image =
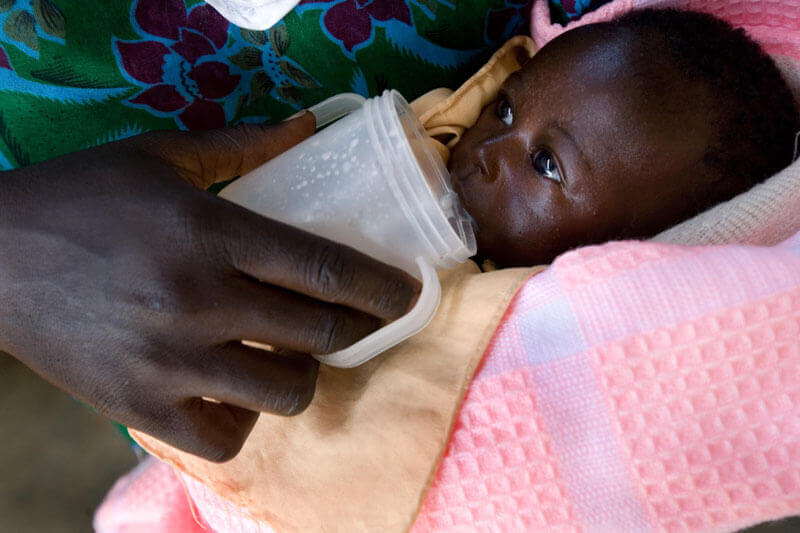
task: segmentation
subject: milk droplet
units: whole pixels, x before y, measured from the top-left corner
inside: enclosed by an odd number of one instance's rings
[[[350,148],[351,150],[357,146],[359,142],[359,138],[358,140],[357,138],[352,140],[349,146],[349,150]]]
[[[331,152],[326,152],[321,155],[322,160],[326,160],[330,159],[331,155],[332,155]]]

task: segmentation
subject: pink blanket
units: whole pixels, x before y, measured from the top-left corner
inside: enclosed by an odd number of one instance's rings
[[[654,244],[620,243],[582,249],[561,257],[549,270],[530,281],[515,299],[510,317],[498,330],[483,368],[472,384],[447,455],[416,524],[415,531],[445,530],[475,524],[488,531],[495,522],[505,531],[557,530],[624,531],[727,531],[800,512],[800,235],[775,248],[735,247],[688,248]]]
[[[565,31],[583,25],[612,19],[618,15],[631,10],[649,7],[660,8],[672,7],[676,8],[708,12],[726,20],[735,26],[744,27],[752,37],[760,43],[767,53],[774,56],[788,56],[800,60],[800,0],[614,0],[564,27],[550,21],[549,9],[546,1],[534,0],[531,18],[531,34],[539,47]]]
[[[565,255],[521,289],[491,344],[463,405],[450,446],[414,527],[415,532],[448,530],[681,531],[730,530],[800,512],[800,234],[776,247],[685,247],[648,243],[625,242],[581,249]],[[194,481],[187,484],[204,522],[216,531],[268,531],[207,491]],[[140,515],[142,499],[135,481],[119,481],[128,495],[139,492],[139,509],[116,503],[114,493],[97,515],[98,531],[144,531],[113,527],[121,509]],[[143,468],[159,469],[162,482],[180,487],[177,477],[156,462]],[[147,525],[147,531],[174,531],[162,516],[162,530]]]

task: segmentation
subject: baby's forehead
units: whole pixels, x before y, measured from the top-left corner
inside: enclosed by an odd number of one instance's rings
[[[567,32],[547,44],[503,84],[504,90],[516,92],[522,99],[539,105],[525,106],[520,111],[557,113],[580,118],[581,112],[600,111],[591,103],[596,102],[625,111],[620,118],[631,120],[663,120],[665,115],[682,115],[716,107],[709,87],[704,83],[686,76],[671,58],[665,36],[654,33],[640,34],[598,23]],[[598,121],[610,114],[601,112],[600,116],[584,117]]]
[[[599,82],[607,85],[610,81],[627,82],[637,78],[664,81],[688,81],[673,59],[667,36],[662,32],[646,28],[639,30],[616,26],[610,23],[599,23],[583,26],[564,33],[547,43],[524,65],[520,72],[526,83],[540,82],[544,79],[558,78],[563,83],[580,79],[586,86]]]
[[[594,24],[581,27],[564,33],[544,45],[521,69],[522,76],[527,77],[539,70],[557,71],[564,70],[576,70],[601,76],[611,76],[621,68],[630,67],[642,60],[647,43],[642,38],[629,31],[602,24]]]

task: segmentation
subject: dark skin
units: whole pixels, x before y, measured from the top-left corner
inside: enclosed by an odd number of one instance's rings
[[[295,120],[272,126],[249,125],[203,133],[161,132],[143,135],[3,174],[0,215],[0,349],[13,355],[46,379],[115,420],[214,462],[235,456],[261,412],[291,415],[301,412],[313,398],[318,364],[308,353],[327,353],[346,347],[388,321],[404,314],[416,298],[418,284],[410,276],[349,249],[250,212],[203,190],[214,182],[241,175],[314,133],[314,116],[307,114]],[[260,350],[239,343],[240,338],[270,344],[275,351]]]
[[[599,24],[568,31],[542,48],[526,65],[503,84],[499,97],[483,110],[475,126],[467,130],[453,152],[450,164],[455,188],[475,221],[479,253],[502,266],[543,265],[573,247],[615,239],[651,236],[683,220],[706,201],[709,188],[719,177],[702,162],[711,138],[713,99],[705,89],[682,79],[680,72],[668,61],[663,36],[637,36]]]

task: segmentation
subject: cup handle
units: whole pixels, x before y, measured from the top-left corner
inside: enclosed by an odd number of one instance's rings
[[[307,109],[315,116],[317,130],[318,130],[331,123],[362,107],[366,100],[363,96],[353,93],[340,93],[318,103]]]
[[[376,331],[345,349],[325,355],[313,355],[316,359],[325,364],[336,367],[345,368],[351,368],[360,365],[422,330],[429,324],[438,308],[441,298],[441,288],[435,268],[428,263],[423,257],[417,257],[416,261],[422,277],[422,290],[414,307],[406,314]]]

